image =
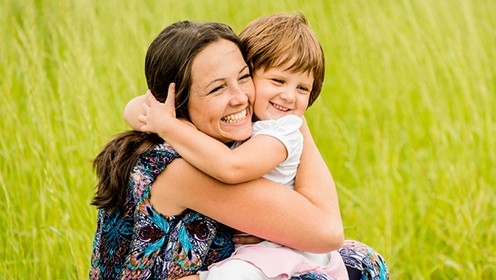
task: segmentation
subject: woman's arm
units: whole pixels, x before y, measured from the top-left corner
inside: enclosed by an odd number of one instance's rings
[[[280,140],[268,135],[258,135],[251,138],[237,148],[232,150],[224,144],[180,120],[175,117],[174,90],[174,84],[170,85],[165,103],[158,102],[149,91],[146,95],[145,115],[141,115],[137,118],[144,124],[140,129],[143,131],[156,133],[169,144],[187,161],[200,170],[220,181],[231,184],[241,183],[261,177],[273,169],[287,158],[287,151],[285,146]]]
[[[334,245],[339,248],[344,243],[344,231],[340,211],[336,188],[331,174],[315,143],[305,120],[305,118],[301,130],[304,137],[304,144],[302,156],[295,180],[295,190],[306,198],[316,207],[325,213],[324,216],[325,218],[321,221],[323,226],[328,228]]]
[[[219,182],[199,171],[182,159],[176,159],[158,177],[152,189],[152,202],[157,210],[167,215],[176,215],[188,208],[192,209],[234,228],[295,249],[316,252],[326,252],[337,249],[342,245],[344,237],[337,196],[332,177],[313,140],[305,123],[302,127],[302,132],[305,138],[302,158],[296,179],[295,191],[289,189],[268,180],[260,179],[241,184],[230,186]]]
[[[165,215],[176,215],[189,208],[212,218],[222,223],[239,230],[295,249],[313,252],[327,252],[338,248],[333,231],[324,221],[328,220],[328,213],[321,210],[303,196],[292,190],[265,179],[259,179],[241,184],[229,186],[218,181],[206,175],[180,158],[174,160],[157,178],[151,190],[151,202],[157,210]]]

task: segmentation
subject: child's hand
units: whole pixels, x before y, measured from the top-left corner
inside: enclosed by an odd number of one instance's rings
[[[138,116],[138,120],[143,124],[141,127],[141,131],[146,132],[159,133],[160,130],[166,130],[167,125],[170,120],[176,118],[175,109],[175,83],[170,83],[168,90],[168,94],[165,103],[158,102],[151,92],[147,90],[146,97],[146,101],[143,105],[143,109],[144,113]]]

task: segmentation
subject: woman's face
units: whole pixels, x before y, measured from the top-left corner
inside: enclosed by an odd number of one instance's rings
[[[209,45],[196,56],[192,64],[192,80],[188,108],[192,123],[201,131],[222,142],[241,141],[250,137],[252,133],[252,106],[254,99],[254,87],[248,67],[238,47],[233,42],[226,40],[220,40]]]

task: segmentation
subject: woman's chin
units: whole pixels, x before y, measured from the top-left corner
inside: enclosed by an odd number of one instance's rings
[[[230,129],[226,130],[224,136],[228,139],[232,141],[243,141],[251,137],[253,132],[252,125],[250,124],[249,126],[235,127],[231,127]]]

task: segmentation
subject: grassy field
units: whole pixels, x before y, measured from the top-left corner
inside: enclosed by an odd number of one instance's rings
[[[145,53],[149,43],[166,25],[181,19],[227,22],[238,32],[251,20],[262,15],[278,12],[303,12],[321,40],[326,56],[326,79],[321,97],[307,114],[312,131],[337,183],[347,238],[360,240],[377,249],[387,260],[392,279],[496,279],[496,74],[496,2],[488,0],[346,1],[266,1],[258,3],[242,0],[216,1],[207,0],[159,1],[26,1],[5,0],[0,7],[0,132],[0,279],[87,279],[97,211],[89,205],[96,179],[90,163],[103,145],[115,134],[128,128],[120,115],[128,100],[146,90],[143,67]]]

